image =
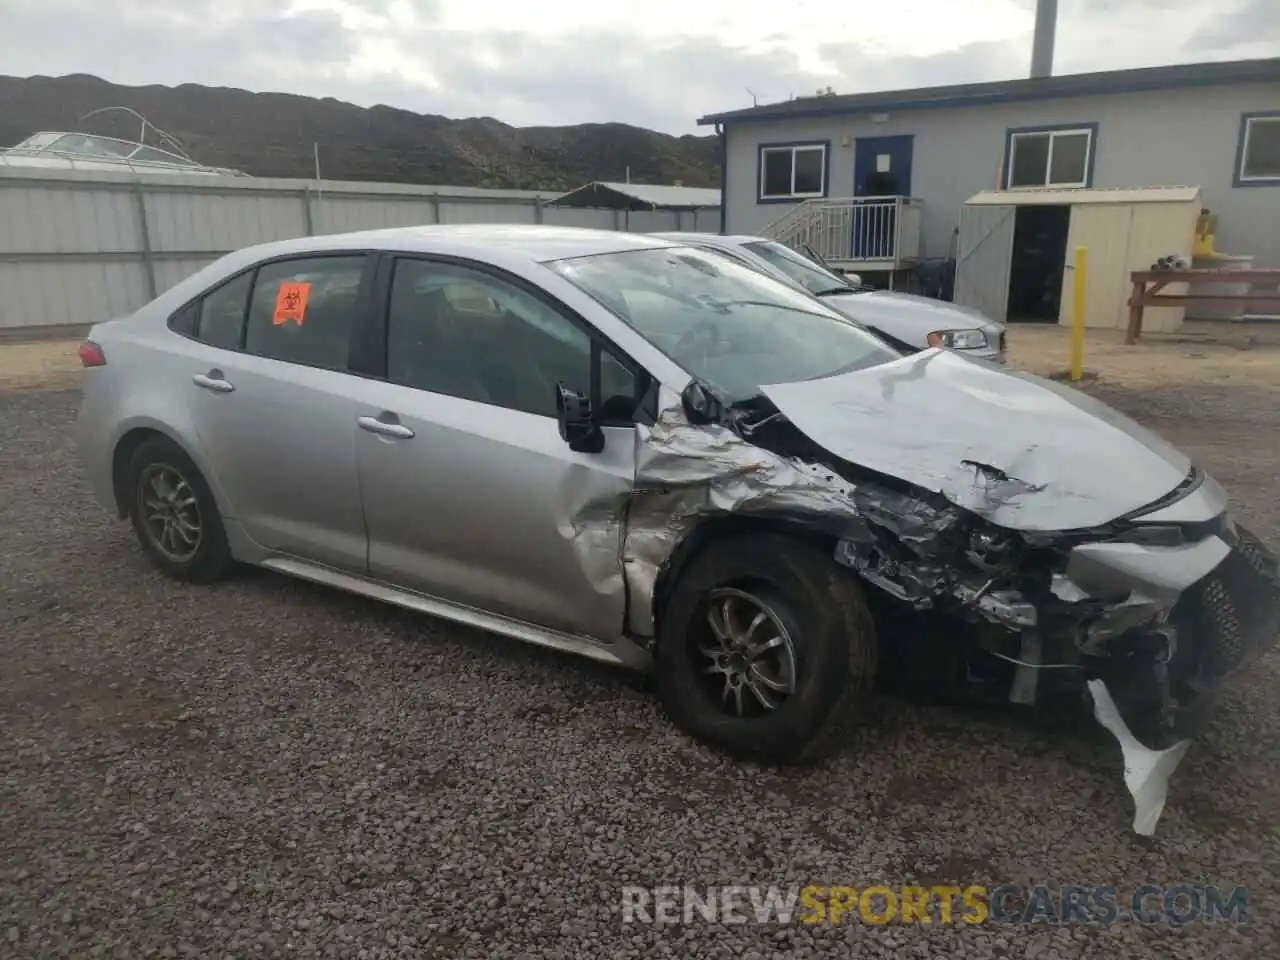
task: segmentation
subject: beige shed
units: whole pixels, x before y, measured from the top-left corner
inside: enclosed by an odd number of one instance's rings
[[[961,209],[954,302],[982,310],[985,315],[1009,321],[1070,324],[1074,313],[1074,250],[1081,245],[1088,249],[1086,324],[1091,327],[1122,328],[1127,324],[1131,271],[1149,268],[1162,257],[1179,256],[1191,261],[1196,223],[1201,210],[1200,188],[1189,186],[1091,189],[1042,189],[982,192],[969,199]],[[1147,309],[1143,328],[1155,332],[1177,330],[1183,319],[1183,308]],[[1169,293],[1183,293],[1186,284],[1169,285]]]

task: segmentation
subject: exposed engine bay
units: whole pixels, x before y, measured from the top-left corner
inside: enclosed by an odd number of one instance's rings
[[[1226,495],[1214,481],[1191,467],[1177,486],[1153,503],[1088,528],[1053,530],[1031,521],[1018,530],[990,519],[1045,489],[1044,477],[1020,478],[1010,466],[974,456],[960,458],[968,489],[933,490],[842,457],[819,445],[766,395],[725,406],[707,386],[693,382],[679,398],[665,397],[656,423],[638,436],[637,485],[624,544],[624,568],[632,596],[658,596],[675,544],[704,517],[718,513],[783,518],[835,537],[834,558],[870,585],[876,607],[900,625],[880,646],[905,677],[1029,706],[1057,697],[1093,698],[1094,714],[1120,741],[1128,769],[1147,772],[1128,784],[1137,804],[1134,829],[1150,834],[1165,800],[1162,783],[1178,764],[1218,681],[1272,646],[1280,629],[1280,579],[1275,556],[1226,514]],[[633,614],[632,632],[651,637],[654,625]],[[1124,483],[1122,464],[1111,482]]]

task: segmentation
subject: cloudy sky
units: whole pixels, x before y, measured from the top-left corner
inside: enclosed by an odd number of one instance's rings
[[[379,103],[453,117],[489,115],[516,125],[622,121],[675,133],[692,132],[697,115],[751,105],[752,90],[762,103],[810,93],[829,84],[840,93],[1020,76],[1027,72],[1035,0],[757,0],[0,0],[0,71],[14,75],[90,73],[124,84],[192,82],[340,98],[365,105]],[[1280,55],[1280,1],[1265,0],[1060,0],[1055,70],[1060,73],[1183,62]]]

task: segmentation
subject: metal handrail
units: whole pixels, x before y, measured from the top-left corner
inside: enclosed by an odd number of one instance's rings
[[[890,270],[920,260],[920,210],[923,205],[919,199],[905,196],[875,196],[869,197],[822,198],[801,201],[764,229],[764,235],[790,246],[811,245],[825,260],[848,263],[882,264]]]

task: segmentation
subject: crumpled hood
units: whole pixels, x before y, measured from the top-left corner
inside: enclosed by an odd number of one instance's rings
[[[828,378],[763,387],[763,392],[802,433],[837,457],[944,495],[948,500],[1007,528],[1026,531],[1070,530],[1100,525],[1161,499],[1186,478],[1191,465],[1184,455],[1149,430],[1077,390],[1029,375],[1005,371],[948,350],[931,349],[878,366]]]
[[[1003,325],[985,317],[975,310],[934,299],[901,293],[877,291],[873,292],[830,295],[822,298],[824,304],[868,327],[883,329],[889,335],[921,348],[927,347],[927,334],[941,330],[980,329],[987,333],[993,348]]]

